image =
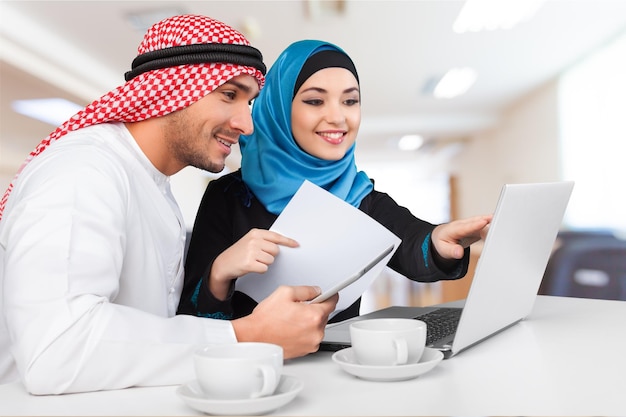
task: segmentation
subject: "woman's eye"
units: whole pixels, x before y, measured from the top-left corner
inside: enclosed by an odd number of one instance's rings
[[[307,104],[315,106],[319,106],[319,105],[323,104],[323,101],[318,99],[312,99],[308,100],[303,100],[304,103]]]

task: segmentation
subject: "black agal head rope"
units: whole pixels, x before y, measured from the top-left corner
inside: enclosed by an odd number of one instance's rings
[[[264,76],[266,73],[266,68],[260,51],[252,46],[233,44],[211,43],[213,44],[196,44],[172,47],[149,52],[139,55],[132,61],[131,71],[125,72],[125,80],[128,81],[137,76],[145,72],[153,70],[183,65],[211,63],[222,63],[249,66],[258,69]]]

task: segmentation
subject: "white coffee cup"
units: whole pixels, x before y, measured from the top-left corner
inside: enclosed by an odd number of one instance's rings
[[[209,346],[196,351],[194,355],[194,363],[197,380],[201,389],[208,397],[218,399],[248,399],[266,396],[273,394],[279,382],[282,373],[283,361],[283,348],[277,345],[267,343],[247,342],[233,344]]]
[[[382,366],[390,366],[410,364],[419,362],[425,347],[427,327],[425,322],[412,319],[389,318],[356,321],[350,325],[351,344],[358,362],[363,365]]]

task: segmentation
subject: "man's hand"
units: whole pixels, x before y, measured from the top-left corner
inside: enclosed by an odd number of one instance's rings
[[[216,298],[223,300],[227,295],[231,280],[235,279],[250,272],[265,273],[273,262],[280,250],[280,246],[297,247],[298,243],[294,240],[272,231],[261,229],[251,229],[248,233],[219,255],[213,263],[209,279],[209,289]]]
[[[339,296],[335,295],[324,302],[311,304],[303,301],[308,301],[320,294],[320,288],[309,286],[281,286],[258,305],[249,316],[232,321],[234,331],[239,342],[265,342],[277,344],[283,347],[285,358],[299,357],[318,350],[323,336],[328,317],[335,309]]]

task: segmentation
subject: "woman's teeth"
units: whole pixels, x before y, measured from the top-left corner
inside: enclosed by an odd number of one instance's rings
[[[320,135],[330,139],[339,139],[345,135],[341,132],[337,132],[335,133],[320,133]]]

